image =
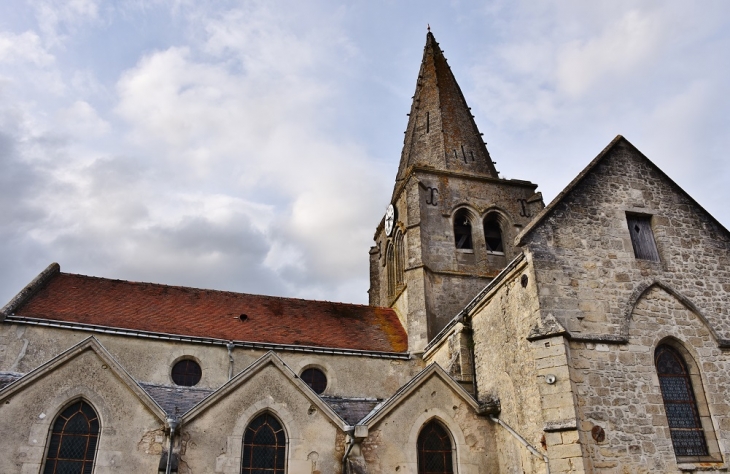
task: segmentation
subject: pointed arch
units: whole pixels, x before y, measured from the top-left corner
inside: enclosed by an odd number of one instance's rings
[[[654,361],[672,444],[676,457],[681,461],[701,461],[710,460],[718,456],[719,451],[698,365],[695,359],[682,342],[670,337],[658,342],[654,352]]]
[[[92,472],[97,449],[100,430],[99,418],[95,409],[85,399],[78,399],[65,406],[54,419],[49,436],[43,471],[44,474],[70,473],[87,474]]]
[[[488,252],[505,254],[504,241],[503,226],[501,221],[503,221],[502,217],[498,212],[493,211],[486,214],[483,220],[483,227],[486,247]]]
[[[286,433],[282,424],[270,411],[266,410],[251,420],[244,431],[243,438],[243,448],[241,466],[241,474],[257,474],[261,473],[274,474],[285,474],[286,468],[286,450],[287,440]]]
[[[451,435],[447,428],[435,418],[433,418],[423,426],[419,433],[417,441],[418,474],[452,474],[454,471],[454,444],[452,440]]]
[[[405,283],[404,273],[405,267],[404,234],[400,228],[397,228],[392,239],[389,240],[386,246],[386,264],[387,282],[388,296],[393,297],[402,289]]]
[[[623,337],[628,338],[634,311],[636,307],[644,296],[650,292],[655,287],[664,291],[675,298],[699,319],[705,326],[715,340],[719,347],[730,347],[730,340],[722,339],[717,333],[704,314],[691,300],[669,285],[659,280],[653,280],[639,285],[634,291],[625,307],[621,330]]]
[[[453,224],[454,240],[456,249],[465,250],[473,250],[472,214],[467,208],[460,208],[454,213]]]

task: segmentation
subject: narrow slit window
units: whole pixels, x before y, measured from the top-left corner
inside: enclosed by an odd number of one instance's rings
[[[627,222],[636,259],[659,262],[659,256],[651,225],[651,216],[633,215],[627,215]]]
[[[473,249],[472,234],[472,227],[467,213],[464,210],[457,212],[454,222],[454,230],[455,244],[457,249],[462,249],[469,250]]]
[[[388,296],[392,296],[395,295],[397,284],[396,286],[395,249],[392,241],[389,241],[387,245],[386,252],[386,264]]]

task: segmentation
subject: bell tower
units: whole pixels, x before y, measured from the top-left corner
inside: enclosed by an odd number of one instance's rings
[[[408,333],[410,352],[420,352],[459,311],[521,251],[513,246],[514,237],[544,206],[540,193],[535,192],[537,185],[526,181],[500,178],[456,80],[433,34],[429,30],[409,116],[401,157],[390,204],[375,233],[375,244],[370,251],[370,305],[394,307]]]

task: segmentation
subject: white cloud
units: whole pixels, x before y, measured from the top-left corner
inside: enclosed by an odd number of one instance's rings
[[[98,115],[96,110],[88,103],[82,100],[77,100],[70,106],[59,111],[57,119],[59,124],[65,132],[71,135],[86,138],[95,138],[105,134],[110,130],[110,125]]]
[[[581,97],[598,84],[605,84],[632,77],[638,68],[648,68],[657,57],[657,50],[665,38],[664,32],[668,33],[666,26],[661,24],[655,16],[636,10],[629,10],[620,18],[606,25],[600,35],[570,41],[558,50],[556,72],[558,89],[574,98]]]
[[[85,23],[97,20],[99,13],[99,0],[65,0],[60,2],[52,0],[30,0],[30,4],[35,11],[39,28],[48,44],[52,46],[58,46],[79,27]]]
[[[7,32],[0,32],[0,63],[12,64],[15,63],[31,63],[37,66],[46,66],[54,62],[54,57],[42,45],[39,37],[34,31],[27,31],[20,34],[15,34]]]

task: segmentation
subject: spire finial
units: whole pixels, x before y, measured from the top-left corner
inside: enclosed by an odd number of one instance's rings
[[[431,32],[430,24],[427,23],[427,29],[430,34],[430,30]]]

